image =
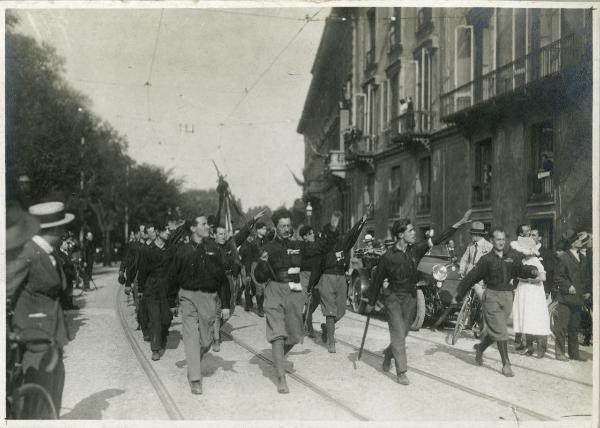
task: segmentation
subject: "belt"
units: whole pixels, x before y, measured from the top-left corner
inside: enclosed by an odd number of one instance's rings
[[[286,271],[279,271],[275,273],[276,278],[275,279],[276,281],[281,282],[287,283],[292,282],[296,283],[300,282],[300,278],[299,274],[290,274]]]

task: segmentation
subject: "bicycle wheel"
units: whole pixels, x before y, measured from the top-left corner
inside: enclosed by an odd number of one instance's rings
[[[45,388],[37,384],[31,383],[27,383],[18,388],[13,399],[12,409],[14,418],[19,420],[22,419],[31,420],[58,419],[58,414],[51,396]]]
[[[464,301],[456,320],[451,342],[454,346],[459,339],[460,334],[467,323],[468,322],[471,310],[471,305],[472,297],[470,294]]]

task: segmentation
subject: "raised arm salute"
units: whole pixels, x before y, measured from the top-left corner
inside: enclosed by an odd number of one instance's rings
[[[388,285],[383,288],[382,294],[388,320],[391,342],[384,352],[383,371],[389,371],[391,367],[391,359],[395,360],[397,379],[400,384],[408,385],[409,381],[407,377],[406,338],[416,311],[416,284],[418,280],[418,272],[417,267],[421,259],[433,245],[436,245],[450,238],[458,228],[470,221],[471,210],[468,210],[461,219],[450,228],[436,237],[431,237],[416,244],[416,232],[409,219],[397,220],[392,227],[392,233],[397,240],[394,246],[385,253],[378,265],[368,295],[367,312],[371,312],[376,302],[385,279]]]

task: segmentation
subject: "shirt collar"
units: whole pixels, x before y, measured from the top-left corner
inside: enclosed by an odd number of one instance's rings
[[[54,250],[52,246],[45,239],[38,235],[34,235],[32,238],[33,241],[44,250],[47,254],[51,254]]]
[[[579,256],[578,251],[572,248],[569,250],[578,261],[580,261],[580,254]]]

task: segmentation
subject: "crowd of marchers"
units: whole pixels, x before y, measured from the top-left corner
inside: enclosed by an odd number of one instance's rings
[[[173,317],[180,315],[189,386],[193,394],[202,394],[202,361],[207,352],[220,352],[220,330],[238,306],[266,319],[266,339],[271,345],[279,393],[288,393],[285,366],[286,354],[307,335],[314,338],[312,314],[320,305],[325,322],[321,324],[321,338],[330,354],[336,352],[335,330],[346,309],[347,289],[346,274],[354,247],[367,221],[369,208],[363,217],[347,231],[340,230],[341,213],[335,212],[320,232],[304,225],[294,232],[290,211],[283,209],[275,211],[271,218],[274,228],[269,229],[259,213],[239,229],[232,232],[214,216],[199,215],[186,221],[144,225],[131,235],[126,254],[121,264],[118,280],[134,301],[138,329],[149,346],[151,360],[159,361],[164,354]],[[475,346],[475,364],[482,365],[484,351],[495,341],[502,359],[502,374],[513,377],[508,350],[510,316],[517,339],[525,355],[533,355],[536,340],[539,358],[545,354],[548,335],[555,333],[557,361],[585,360],[579,352],[579,326],[582,308],[591,297],[591,234],[571,231],[563,236],[558,253],[543,248],[538,230],[522,224],[514,241],[507,242],[507,233],[498,226],[487,232],[481,223],[471,221],[469,209],[460,220],[441,233],[429,229],[424,240],[418,242],[415,229],[409,219],[398,220],[390,227],[393,238],[374,271],[368,295],[367,313],[371,311],[378,300],[384,304],[391,344],[384,350],[383,371],[389,371],[394,360],[398,383],[408,385],[406,338],[416,311],[416,289],[419,262],[433,246],[449,240],[458,229],[469,223],[472,240],[461,259],[460,270],[463,275],[455,300],[459,303],[473,286],[481,300],[484,328],[480,343]],[[76,310],[71,295],[75,276],[80,275],[86,288],[92,280],[92,264],[83,248],[82,266],[73,271],[66,256],[75,245],[63,228],[75,217],[65,211],[61,202],[32,205],[27,213],[16,204],[7,205],[7,286],[11,317],[7,327],[19,333],[25,347],[22,363],[27,380],[45,387],[59,410],[65,376],[61,350],[70,338],[62,310]],[[58,349],[58,361],[49,371],[46,365],[49,346],[40,346],[40,335],[51,339],[53,349]],[[547,304],[550,293],[558,301],[552,333]]]

